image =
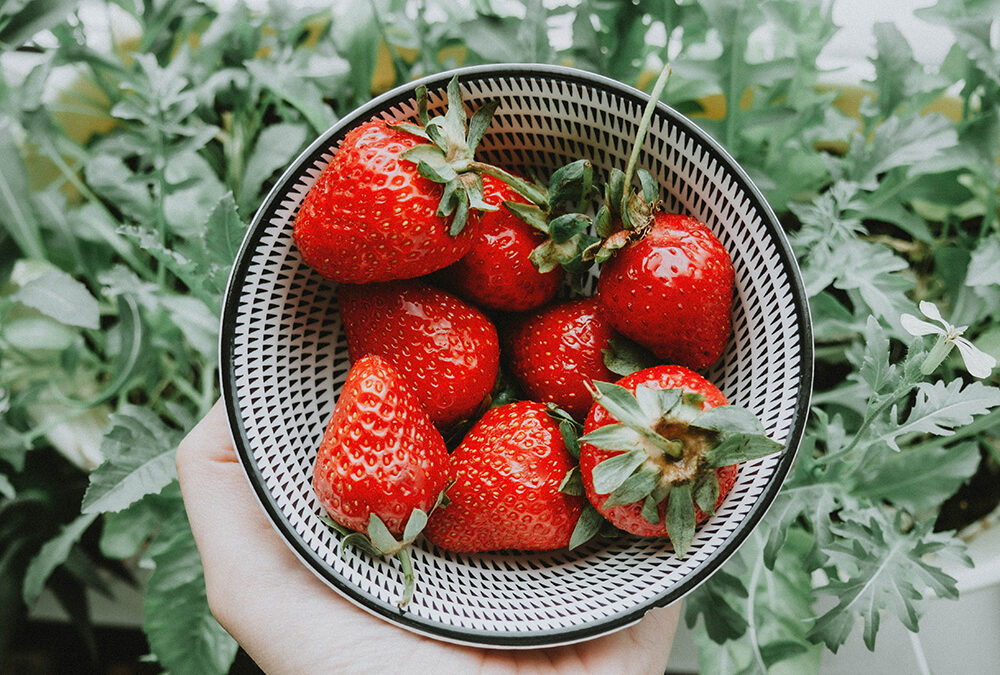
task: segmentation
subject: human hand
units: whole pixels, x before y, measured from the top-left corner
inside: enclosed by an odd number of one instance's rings
[[[637,624],[593,640],[568,646],[526,650],[506,650],[458,646],[421,636],[393,625],[358,608],[322,582],[298,560],[273,529],[253,495],[232,444],[222,403],[218,402],[181,443],[177,452],[177,467],[184,502],[203,564],[209,605],[216,618],[266,673],[364,672],[464,673],[664,673],[679,618],[679,604],[652,610]]]

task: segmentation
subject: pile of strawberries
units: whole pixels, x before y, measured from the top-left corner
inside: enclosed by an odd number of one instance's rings
[[[424,88],[417,90],[419,123],[372,120],[351,130],[301,206],[294,223],[294,240],[303,260],[325,278],[338,283],[339,308],[352,365],[317,453],[313,481],[317,496],[345,542],[375,555],[398,555],[408,576],[403,605],[414,587],[406,548],[419,534],[449,551],[544,550],[578,546],[603,532],[622,530],[643,537],[669,537],[680,557],[690,548],[697,524],[715,511],[735,482],[740,462],[781,450],[749,411],[729,404],[722,392],[698,373],[719,358],[729,337],[735,274],[728,253],[709,228],[690,216],[662,213],[655,180],[636,166],[637,150],[624,171],[615,169],[600,187],[586,158],[556,169],[545,184],[476,160],[475,151],[497,104],[489,103],[467,119],[457,79],[451,80],[446,114],[429,118]],[[640,147],[667,73],[658,82],[634,143]],[[596,293],[585,298],[578,279],[599,265]]]

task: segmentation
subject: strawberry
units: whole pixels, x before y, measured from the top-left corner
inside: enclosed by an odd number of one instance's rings
[[[415,279],[377,284],[353,285],[344,284],[339,287],[339,309],[352,362],[373,353],[392,363],[404,378],[434,423],[442,429],[471,416],[478,410],[492,389],[498,375],[499,347],[496,328],[483,313],[454,296]]]
[[[651,227],[644,235],[623,247],[603,265],[597,287],[597,296],[601,311],[615,330],[648,348],[660,359],[694,369],[706,368],[719,358],[725,347],[731,331],[731,315],[735,276],[733,265],[724,246],[706,225],[691,217],[682,215],[655,213]]]
[[[529,399],[545,403],[552,402],[578,419],[583,419],[594,402],[588,386],[592,380],[613,381],[618,378],[604,363],[602,351],[607,349],[614,333],[598,307],[597,300],[591,297],[548,306],[512,321],[513,325],[505,340],[509,357],[510,371],[521,385]]]
[[[336,522],[352,530],[366,531],[372,513],[379,517],[391,533],[399,536],[414,509],[429,512],[448,481],[448,454],[441,436],[401,375],[391,364],[377,356],[366,356],[352,365],[322,439],[314,469],[313,485],[321,504]]]
[[[354,545],[371,555],[379,556],[394,555],[399,558],[404,572],[404,590],[398,604],[402,607],[411,599],[414,588],[414,577],[407,549],[425,525],[428,516],[439,503],[449,479],[449,457],[442,437],[398,371],[378,356],[366,356],[353,364],[344,383],[318,450],[313,472],[313,488],[321,505],[331,518],[330,524],[344,535],[342,545]]]
[[[448,221],[436,213],[443,191],[440,185],[420,175],[414,165],[400,158],[404,151],[421,143],[419,137],[393,128],[384,120],[373,120],[353,129],[344,138],[333,160],[323,171],[301,205],[293,226],[294,241],[304,261],[326,279],[344,283],[363,283],[421,276],[455,261],[466,254],[478,235],[478,214],[470,214],[466,226],[455,236],[449,233]]]
[[[337,151],[303,201],[294,221],[293,239],[304,261],[324,278],[343,283],[365,283],[418,277],[445,267],[465,255],[478,236],[479,212],[497,209],[483,201],[482,172],[493,168],[474,162],[474,153],[496,107],[496,101],[485,104],[467,123],[457,76],[448,85],[448,107],[445,115],[429,119],[427,112],[427,90],[423,85],[417,88],[417,104],[420,124],[371,120],[346,133]]]
[[[433,513],[424,531],[426,537],[436,545],[453,552],[479,552],[508,549],[519,550],[552,550],[567,546],[585,502],[583,497],[560,492],[560,485],[575,463],[567,449],[558,425],[550,416],[545,406],[537,402],[523,401],[492,408],[478,421],[451,455],[451,471],[456,481],[446,490],[448,504]]]
[[[556,267],[544,273],[539,271],[529,258],[531,252],[545,240],[544,235],[505,207],[482,215],[479,236],[467,254],[457,262],[443,270],[440,275],[443,285],[480,306],[509,311],[526,311],[543,305],[555,296],[564,278],[562,267]],[[526,203],[525,198],[507,184],[489,176],[484,176],[484,202],[496,206],[504,202]]]
[[[720,390],[696,372],[677,365],[662,365],[638,371],[612,384],[594,382],[596,400],[584,424],[584,435],[580,437],[580,471],[585,492],[592,505],[612,524],[632,534],[649,537],[670,536],[678,555],[684,557],[693,540],[696,524],[715,512],[735,483],[739,463],[779,451],[783,446],[767,437],[759,420],[745,408],[730,405]]]

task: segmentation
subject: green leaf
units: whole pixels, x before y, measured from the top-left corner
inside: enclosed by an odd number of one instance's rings
[[[176,479],[175,452],[179,440],[179,433],[165,425],[158,416],[146,409],[130,405],[124,405],[111,415],[110,426],[105,433],[101,448],[105,461],[91,473],[89,486],[83,499],[82,512],[86,514],[120,510],[149,494],[155,494]]]
[[[603,504],[603,508],[633,503],[644,499],[650,495],[660,480],[660,471],[654,467],[648,467],[634,472],[625,479],[617,488],[613,490]]]
[[[708,637],[715,643],[720,644],[739,638],[744,635],[749,625],[745,615],[734,607],[741,599],[746,599],[749,595],[746,587],[740,578],[723,568],[714,573],[708,582],[698,587],[685,602],[685,622],[689,628],[694,627],[699,616],[703,618]]]
[[[195,542],[182,511],[175,515],[157,538],[150,550],[150,558],[155,566],[147,582],[143,608],[144,619],[143,626],[150,647],[158,662],[169,672],[182,673],[203,673],[207,675],[223,675],[228,672],[238,649],[237,642],[217,623],[208,606],[203,569]]]
[[[718,444],[707,452],[705,456],[709,466],[721,467],[757,459],[784,450],[783,445],[761,434],[734,433],[723,435]]]
[[[98,514],[94,513],[81,515],[71,522],[61,528],[57,536],[44,544],[29,564],[25,573],[23,585],[23,600],[29,607],[33,606],[44,587],[46,582],[57,567],[63,564],[69,555],[71,550],[79,541],[83,534],[96,518]]]
[[[640,370],[657,365],[658,361],[653,354],[636,343],[620,336],[615,336],[608,341],[608,348],[602,350],[602,356],[605,366],[614,373],[623,376],[629,375]]]
[[[31,316],[7,321],[0,328],[0,333],[12,346],[25,351],[43,350],[60,351],[70,347],[77,340],[77,333],[71,328],[60,322],[41,316]]]
[[[559,485],[558,490],[565,494],[577,496],[581,496],[585,494],[585,488],[582,481],[582,476],[578,466],[573,466],[564,476]]]
[[[615,490],[647,460],[648,456],[644,450],[638,449],[614,455],[602,461],[595,466],[592,473],[592,479],[595,492],[599,494],[609,494]]]
[[[256,208],[262,186],[275,172],[284,168],[298,153],[304,145],[307,138],[307,130],[302,124],[286,123],[279,123],[264,128],[259,135],[247,160],[239,186],[237,201],[241,212],[247,213]]]
[[[720,494],[720,488],[716,471],[708,471],[703,475],[702,479],[695,484],[693,491],[693,496],[695,503],[702,512],[709,516],[713,515],[715,511],[715,506]]]
[[[118,512],[105,513],[102,518],[102,528],[99,544],[101,553],[109,558],[124,559],[138,554],[158,530],[162,524],[174,514],[183,509],[178,482],[172,482],[158,494],[149,494]]]
[[[639,405],[652,421],[659,419],[673,410],[682,400],[683,391],[679,389],[659,389],[649,386],[647,382],[636,387],[635,396]]]
[[[765,430],[759,419],[749,410],[740,406],[732,405],[723,405],[708,409],[695,418],[691,424],[704,429],[725,433],[764,434]]]
[[[60,22],[76,8],[78,3],[71,0],[32,0],[28,2],[11,2],[9,6],[0,10],[0,50],[8,51],[18,48],[38,34]]]
[[[673,485],[669,494],[665,516],[665,522],[667,533],[673,544],[676,553],[681,559],[685,556],[694,540],[696,520],[691,485]]]
[[[894,450],[899,450],[898,438],[910,433],[926,433],[941,436],[953,435],[956,429],[972,422],[975,415],[984,415],[1000,404],[1000,388],[986,385],[979,381],[973,381],[963,388],[962,380],[956,379],[946,384],[940,381],[933,384],[920,383],[917,388],[916,401],[903,421],[893,425],[879,436],[879,441],[884,442]],[[898,406],[893,406],[891,417],[894,421],[899,419]]]
[[[580,437],[580,442],[590,444],[606,450],[641,450],[643,446],[641,435],[632,429],[620,423],[614,423],[601,426],[585,435]]]
[[[86,286],[61,270],[53,269],[21,286],[11,298],[33,308],[63,324],[93,329],[98,329],[100,325],[100,315],[98,303]]]
[[[409,543],[415,540],[418,535],[422,532],[428,521],[428,514],[421,509],[415,507],[412,511],[406,523],[402,537],[403,543]]]
[[[374,546],[378,550],[384,555],[388,555],[394,553],[400,549],[400,544],[390,532],[384,522],[373,511],[369,518],[367,533]]]
[[[595,400],[599,404],[620,422],[632,428],[645,427],[653,421],[648,418],[636,400],[635,396],[626,388],[620,385],[598,381],[594,381],[593,385],[596,391]]]
[[[844,643],[860,616],[864,624],[863,635],[866,646],[873,651],[883,611],[891,612],[911,631],[916,632],[922,608],[919,601],[932,594],[941,597],[958,597],[956,581],[927,558],[930,554],[957,553],[958,543],[949,535],[930,533],[932,522],[922,523],[905,533],[879,510],[871,509],[859,514],[842,514],[842,522],[829,525],[838,538],[823,548],[840,570],[854,570],[844,578],[833,577],[817,592],[834,597],[837,605],[818,618],[809,635],[810,639],[820,640],[834,652]]]
[[[591,540],[595,536],[597,535],[605,521],[598,511],[589,503],[585,503],[578,520],[575,526],[568,545],[570,549],[576,548]]]
[[[886,500],[899,507],[917,513],[939,508],[944,501],[956,493],[960,487],[976,473],[981,461],[978,442],[967,441],[954,446],[926,445],[905,449],[898,453],[891,454],[861,481],[851,492],[856,496],[876,501]]]
[[[575,459],[579,459],[580,453],[580,443],[576,426],[572,421],[563,419],[559,421],[559,428],[561,437],[566,448],[570,455]]]
[[[46,259],[46,248],[35,209],[29,197],[28,172],[16,141],[20,130],[16,121],[6,115],[0,115],[0,222],[24,256],[41,260]]]

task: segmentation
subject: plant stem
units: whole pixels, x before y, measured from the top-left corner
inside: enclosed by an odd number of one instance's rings
[[[626,229],[634,229],[629,217],[627,205],[631,194],[631,186],[644,140],[647,134],[653,113],[665,88],[672,70],[668,62],[662,69],[651,91],[639,125],[625,172],[624,187],[621,206],[622,221]]]

